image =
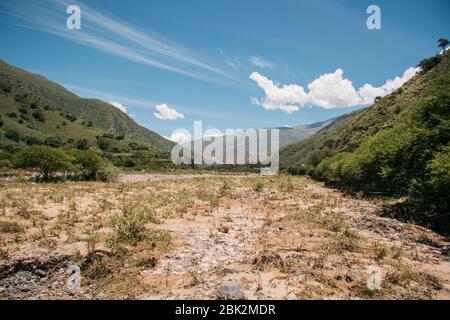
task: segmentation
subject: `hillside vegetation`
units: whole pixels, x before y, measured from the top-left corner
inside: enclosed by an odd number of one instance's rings
[[[351,190],[367,192],[386,192],[396,195],[408,195],[412,201],[422,204],[436,212],[445,212],[449,209],[450,195],[450,76],[449,64],[450,55],[446,53],[421,61],[422,72],[396,91],[386,97],[377,99],[371,107],[342,117],[307,140],[286,147],[281,154],[281,165],[290,172],[296,174],[308,174],[316,178],[329,181]]]
[[[54,147],[64,146],[85,149],[94,149],[114,153],[129,152],[137,150],[148,150],[154,152],[167,152],[174,144],[153,132],[140,126],[127,115],[115,107],[99,100],[83,99],[78,97],[61,86],[41,76],[33,74],[12,66],[0,59],[0,148],[5,151],[13,153],[27,145],[44,144]]]

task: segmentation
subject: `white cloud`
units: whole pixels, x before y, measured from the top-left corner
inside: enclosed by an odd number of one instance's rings
[[[170,137],[163,136],[167,139],[170,140],[179,144],[182,144],[191,141],[192,137],[188,131],[180,129],[181,130],[176,130],[172,133]]]
[[[388,79],[384,85],[380,87],[374,87],[370,84],[366,84],[361,87],[358,92],[363,104],[369,104],[373,103],[374,99],[379,96],[383,97],[391,93],[400,87],[409,80],[413,77],[419,72],[420,68],[411,68],[413,67],[407,69],[401,77],[397,76],[392,80]]]
[[[156,117],[162,120],[172,120],[183,119],[184,115],[181,113],[177,112],[174,108],[170,108],[168,105],[164,104],[160,104],[155,107],[158,112],[154,112],[155,118]]]
[[[249,62],[254,66],[255,66],[267,69],[272,69],[274,66],[274,64],[270,62],[259,56],[250,56],[249,58]]]
[[[344,73],[342,69],[338,69],[333,73],[323,74],[308,85],[308,92],[301,86],[295,84],[281,85],[275,83],[271,80],[257,72],[253,72],[250,77],[258,86],[264,90],[265,97],[260,98],[251,97],[252,104],[259,105],[268,110],[282,110],[289,114],[297,110],[306,106],[314,106],[326,109],[342,107],[350,107],[360,105],[371,104],[377,96],[384,96],[394,91],[414,76],[419,70],[419,68],[408,68],[402,76],[387,80],[385,84],[379,87],[375,87],[370,84],[366,84],[358,90],[355,89],[351,81],[344,78]]]
[[[127,108],[122,104],[118,102],[114,101],[110,101],[110,104],[122,111],[122,112],[127,113]]]

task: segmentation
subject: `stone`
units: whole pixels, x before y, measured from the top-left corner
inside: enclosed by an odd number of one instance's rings
[[[34,272],[35,274],[41,277],[45,277],[46,276],[46,272],[40,269],[36,269]]]
[[[226,300],[241,300],[245,298],[243,288],[241,284],[237,282],[223,282],[219,287],[217,291],[217,296],[219,299]]]
[[[16,277],[19,278],[23,279],[27,281],[30,281],[33,277],[32,273],[31,273],[27,271],[20,271],[16,273]]]

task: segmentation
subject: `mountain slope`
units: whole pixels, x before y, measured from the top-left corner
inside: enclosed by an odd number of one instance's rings
[[[414,110],[411,106],[419,101],[431,96],[435,95],[436,87],[442,76],[448,75],[449,69],[449,51],[442,57],[442,61],[437,66],[427,73],[417,75],[396,91],[389,95],[377,100],[371,107],[353,112],[336,119],[332,124],[321,130],[306,140],[288,146],[282,150],[280,155],[281,165],[285,168],[301,165],[306,165],[310,164],[317,165],[321,157],[325,157],[337,152],[350,152],[355,150],[365,140],[379,132],[393,127],[411,116],[411,114]]]
[[[290,144],[304,140],[311,136],[317,132],[331,124],[335,119],[335,118],[324,121],[306,125],[300,125],[290,128],[280,128],[280,147],[286,146]]]
[[[330,181],[337,186],[354,191],[387,193],[398,196],[407,196],[408,203],[413,209],[413,220],[419,219],[426,224],[432,224],[446,232],[450,230],[448,215],[450,202],[450,51],[424,60],[420,64],[422,71],[401,88],[386,97],[379,99],[371,107],[339,119],[329,126],[303,142],[289,146],[282,151],[282,165],[292,173],[299,174],[306,173],[317,179]]]
[[[80,98],[59,85],[43,77],[12,66],[0,59],[0,113],[4,126],[0,128],[3,132],[0,138],[3,143],[14,143],[14,139],[10,139],[4,136],[8,130],[18,132],[26,136],[39,139],[54,138],[60,138],[65,142],[73,140],[87,139],[94,148],[98,145],[97,136],[104,134],[109,137],[119,137],[123,141],[118,144],[123,144],[132,142],[150,145],[153,151],[169,151],[173,143],[153,132],[139,125],[127,115],[115,107],[99,100],[87,99]]]

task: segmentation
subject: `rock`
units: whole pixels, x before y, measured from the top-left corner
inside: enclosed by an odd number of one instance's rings
[[[347,273],[346,277],[345,275],[345,280],[348,282],[358,281],[359,280],[363,277],[364,273],[362,271],[358,270],[352,270],[351,272]]]
[[[35,274],[41,277],[45,277],[47,275],[46,272],[40,269],[36,269],[34,272]]]
[[[33,277],[32,273],[31,273],[27,271],[20,271],[16,273],[16,277],[19,278],[24,279],[22,280],[30,281]]]
[[[222,232],[223,233],[228,233],[229,231],[229,227],[225,225],[221,225],[220,227],[219,225],[218,231]]]
[[[220,285],[217,291],[217,297],[222,300],[241,300],[245,298],[243,288],[241,284],[237,282],[225,282]]]

